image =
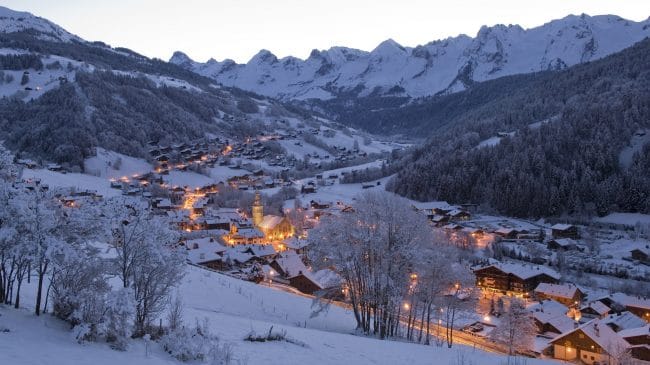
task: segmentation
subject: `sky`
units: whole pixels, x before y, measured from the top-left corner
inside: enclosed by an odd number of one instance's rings
[[[174,51],[181,50],[197,61],[232,59],[243,64],[261,49],[268,49],[280,58],[290,55],[305,59],[313,49],[327,49],[333,46],[344,46],[370,51],[382,41],[391,38],[404,46],[413,46],[461,34],[475,36],[482,25],[518,24],[528,29],[571,14],[586,13],[590,15],[613,14],[635,21],[647,19],[650,15],[650,0],[451,0],[403,0],[399,1],[377,0],[102,0],[0,0],[0,5],[16,10],[27,11],[50,20],[86,40],[100,40],[113,46],[126,47],[144,55],[168,60]]]

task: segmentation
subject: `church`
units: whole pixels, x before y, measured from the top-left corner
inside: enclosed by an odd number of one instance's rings
[[[263,215],[263,207],[259,191],[256,191],[255,198],[252,208],[253,225],[264,233],[266,241],[279,241],[287,238],[293,236],[295,230],[287,217],[285,217],[274,215]]]

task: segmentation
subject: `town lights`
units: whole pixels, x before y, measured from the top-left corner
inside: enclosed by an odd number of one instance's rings
[[[410,304],[405,302],[403,305],[403,306],[405,310],[409,310],[410,308]]]
[[[485,315],[483,318],[484,321],[489,322],[491,321],[491,319],[489,315]]]

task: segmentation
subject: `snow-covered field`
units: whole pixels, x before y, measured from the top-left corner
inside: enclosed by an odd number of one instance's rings
[[[108,179],[113,178],[118,179],[122,177],[130,177],[136,174],[141,175],[149,172],[153,169],[152,165],[142,159],[132,157],[106,150],[101,148],[97,148],[95,156],[89,158],[84,161],[84,166],[87,173],[93,175]],[[114,168],[118,165],[118,169]]]
[[[241,281],[199,268],[189,267],[185,279],[178,285],[185,305],[185,322],[189,324],[207,319],[210,328],[223,342],[231,345],[237,362],[245,364],[454,364],[461,353],[467,361],[476,364],[500,364],[506,361],[505,357],[458,345],[451,348],[419,345],[401,342],[385,341],[354,335],[354,321],[350,312],[338,307],[331,307],[329,311],[311,319],[312,300],[260,285]],[[42,364],[63,363],[72,365],[81,364],[168,364],[177,363],[165,354],[157,344],[150,344],[147,350],[143,340],[133,340],[126,352],[113,351],[106,344],[96,343],[77,344],[69,327],[47,315],[38,318],[26,310],[16,310],[0,305],[0,364]],[[284,342],[251,343],[242,339],[253,330],[260,334],[268,331],[272,325],[276,331],[286,330],[286,336],[303,344],[299,345]],[[527,359],[528,364],[549,364],[555,362]],[[32,298],[26,295],[23,303],[32,304]]]
[[[43,169],[24,169],[22,177],[25,179],[40,179],[42,183],[50,186],[50,188],[74,188],[77,190],[93,190],[107,198],[121,195],[121,191],[116,189],[111,189],[107,179],[86,174],[76,173],[70,173],[64,174]]]

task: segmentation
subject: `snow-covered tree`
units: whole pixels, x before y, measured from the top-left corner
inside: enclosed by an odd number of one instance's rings
[[[399,314],[402,303],[409,290],[410,282],[419,247],[431,243],[431,233],[425,217],[416,213],[407,201],[389,193],[377,191],[364,193],[356,198],[355,212],[325,218],[317,228],[310,232],[310,238],[314,243],[310,252],[312,261],[316,267],[334,266],[342,277],[347,288],[358,328],[365,333],[373,332],[383,338],[395,334],[400,322]]]
[[[526,310],[524,302],[518,299],[514,298],[510,301],[508,310],[499,319],[499,323],[490,334],[492,339],[507,346],[508,347],[509,355],[513,355],[517,352],[527,351],[533,348],[534,340],[536,332],[536,327],[531,313]]]

